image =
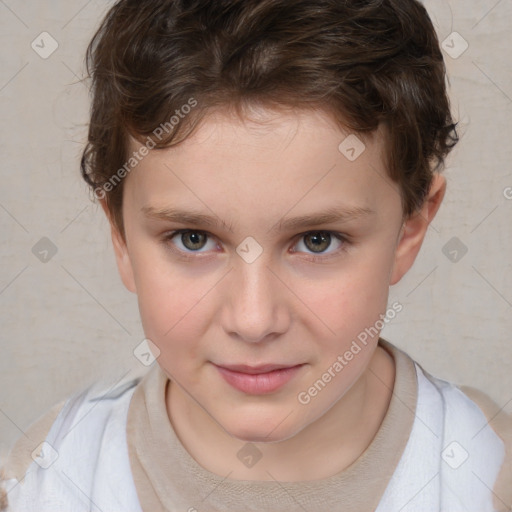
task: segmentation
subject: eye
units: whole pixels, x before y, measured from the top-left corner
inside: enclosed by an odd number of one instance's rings
[[[347,239],[341,234],[328,231],[312,231],[299,235],[300,239],[296,247],[300,247],[301,244],[306,247],[306,251],[299,251],[295,250],[292,252],[305,252],[310,255],[313,254],[313,260],[325,258],[323,255],[327,255],[327,257],[344,249],[347,242]],[[337,243],[338,247],[327,253],[326,249],[332,246],[333,238]],[[320,258],[319,258],[314,255],[320,255]]]
[[[177,230],[163,237],[165,242],[177,247],[177,251],[185,253],[190,252],[198,252],[207,245],[209,234],[203,231],[191,230]],[[173,238],[177,240],[177,242],[172,242]],[[210,248],[216,248],[215,244]],[[183,248],[179,247],[180,243]],[[200,252],[206,252],[205,250]]]
[[[346,249],[348,242],[348,238],[340,233],[326,231],[311,231],[297,235],[301,239],[295,245],[291,253],[302,252],[306,252],[306,259],[313,261],[322,261]],[[163,242],[167,245],[175,252],[184,258],[188,258],[193,257],[193,253],[202,254],[218,247],[210,234],[204,231],[185,229],[180,229],[167,234],[163,238]],[[337,243],[337,247],[333,250],[325,252],[332,244],[334,239]],[[305,250],[296,250],[301,244],[305,246]],[[207,247],[209,241],[211,246]]]

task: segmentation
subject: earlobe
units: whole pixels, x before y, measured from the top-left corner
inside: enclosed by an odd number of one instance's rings
[[[433,178],[429,193],[421,209],[416,212],[404,221],[399,236],[395,256],[394,264],[390,279],[390,285],[396,284],[412,266],[422,245],[429,226],[436,214],[443,200],[446,189],[446,179],[437,172]]]
[[[123,238],[114,224],[107,206],[103,199],[101,201],[102,207],[109,221],[111,229],[111,237],[118,269],[122,282],[129,291],[136,293],[136,289],[133,269],[126,242]]]

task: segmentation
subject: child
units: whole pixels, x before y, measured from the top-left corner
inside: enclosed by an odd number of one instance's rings
[[[82,158],[82,173],[110,220],[115,254],[123,284],[137,296],[146,341],[135,351],[145,364],[157,359],[144,378],[94,386],[56,406],[30,428],[10,452],[4,482],[9,511],[268,511],[317,510],[447,512],[509,510],[512,505],[511,419],[482,393],[437,379],[379,335],[383,325],[402,310],[400,302],[388,305],[389,287],[399,281],[412,265],[445,194],[446,182],[440,171],[458,138],[446,91],[444,63],[435,31],[424,7],[415,0],[120,0],[112,7],[88,49],[88,66],[94,86],[88,143]]]

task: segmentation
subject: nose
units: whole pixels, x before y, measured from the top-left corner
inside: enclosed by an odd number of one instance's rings
[[[252,263],[248,263],[241,259],[235,263],[230,273],[230,277],[225,284],[228,298],[224,303],[223,320],[225,331],[230,335],[244,341],[253,343],[272,339],[288,330],[290,317],[286,302],[286,287],[269,265],[267,259],[261,257]]]

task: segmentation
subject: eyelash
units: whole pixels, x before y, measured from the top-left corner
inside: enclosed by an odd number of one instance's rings
[[[349,238],[345,235],[341,233],[325,230],[312,230],[296,235],[297,243],[307,235],[311,234],[324,233],[331,235],[334,238],[342,243],[341,247],[331,253],[324,255],[316,255],[309,252],[304,258],[314,263],[324,262],[332,257],[334,257],[347,250],[347,246],[350,242]],[[210,239],[215,237],[206,231],[190,229],[179,229],[166,234],[163,237],[162,242],[174,252],[178,254],[183,260],[191,260],[197,258],[196,254],[203,254],[196,251],[186,252],[176,248],[172,243],[171,240],[177,235],[185,233],[199,233],[205,235]],[[292,251],[296,253],[300,251]]]

